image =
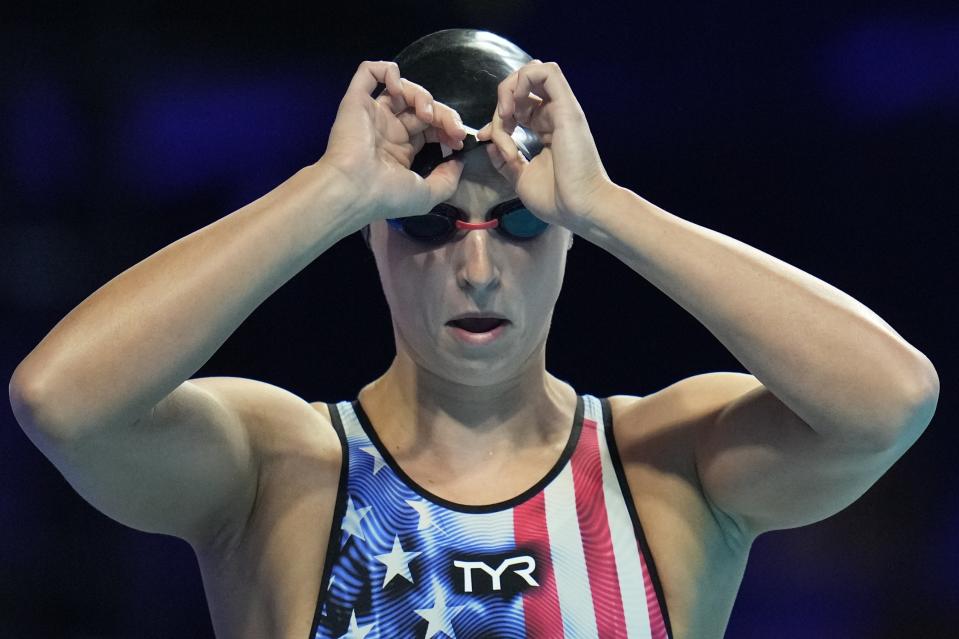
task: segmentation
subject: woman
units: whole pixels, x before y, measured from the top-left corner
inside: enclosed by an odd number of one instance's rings
[[[585,636],[722,637],[752,542],[761,532],[811,523],[835,513],[860,496],[921,434],[935,411],[939,381],[930,361],[864,306],[833,287],[750,246],[672,215],[608,179],[581,108],[558,65],[531,60],[514,45],[485,31],[455,30],[427,35],[391,62],[363,62],[343,97],[324,157],[253,203],[175,242],[116,277],[66,316],[19,366],[10,385],[14,412],[26,432],[83,496],[118,522],[187,539],[197,552],[217,634],[223,637]],[[363,388],[355,402],[311,403],[267,383],[229,377],[189,379],[260,303],[335,242],[364,228],[392,314],[397,354],[387,373]],[[601,399],[580,393],[545,369],[546,338],[574,233],[606,249],[698,318],[752,374],[714,373],[689,377],[647,397],[625,395]],[[610,285],[595,312],[617,307],[619,291]],[[624,336],[642,329],[632,317]],[[482,116],[464,115],[474,101]]]

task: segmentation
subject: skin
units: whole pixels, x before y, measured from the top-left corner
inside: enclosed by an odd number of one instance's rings
[[[266,383],[234,377],[190,378],[259,303],[337,240],[371,223],[371,245],[394,326],[396,357],[387,371],[360,391],[359,398],[379,436],[408,476],[442,498],[466,504],[489,504],[513,497],[535,483],[556,463],[570,430],[576,392],[544,367],[547,336],[573,232],[611,253],[698,319],[750,372],[696,374],[649,395],[610,397],[616,442],[661,581],[675,637],[722,637],[753,541],[764,532],[816,522],[851,504],[910,447],[932,418],[938,398],[938,378],[931,362],[871,311],[834,287],[735,240],[672,215],[608,180],[581,108],[557,64],[532,61],[500,83],[497,110],[478,136],[494,143],[441,166],[425,179],[408,171],[413,155],[429,140],[457,147],[464,134],[456,114],[384,62],[361,63],[340,106],[324,158],[251,204],[160,251],[113,279],[65,317],[18,367],[10,384],[11,407],[25,432],[85,499],[118,521],[138,529],[180,536],[195,548],[218,637],[306,637],[317,602],[342,459],[327,407]],[[418,213],[446,200],[479,222],[493,205],[517,196],[552,227],[533,242],[516,244],[489,230],[470,231],[441,247],[424,249],[385,227],[383,219]],[[513,322],[497,343],[466,349],[444,325],[451,316],[473,310],[497,310]],[[508,137],[517,122],[534,129],[547,146],[528,163]],[[378,82],[388,86],[386,95],[369,98]]]

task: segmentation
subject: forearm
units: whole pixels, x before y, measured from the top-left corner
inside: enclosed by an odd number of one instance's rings
[[[341,238],[362,227],[339,177],[318,164],[303,169],[256,201],[171,244],[118,275],[88,297],[59,322],[19,366],[11,383],[11,392],[30,405],[32,420],[47,427],[77,430],[138,418],[185,380],[192,376],[265,299]]]
[[[575,231],[620,259],[703,323],[758,380],[818,432],[843,434],[904,424],[937,391],[938,381],[930,361],[864,305],[827,283],[735,239],[674,216],[626,189],[612,188],[584,228]]]

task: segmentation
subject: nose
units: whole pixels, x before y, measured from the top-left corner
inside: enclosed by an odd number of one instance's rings
[[[493,229],[485,226],[467,231],[459,242],[454,242],[454,250],[457,254],[457,277],[459,285],[463,288],[479,290],[494,289],[500,284],[500,273],[499,260],[496,254],[497,249]]]

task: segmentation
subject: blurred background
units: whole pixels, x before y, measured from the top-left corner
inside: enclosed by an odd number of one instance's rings
[[[252,201],[322,155],[339,100],[360,60],[390,58],[415,37],[447,27],[486,27],[517,42],[535,57],[558,61],[582,104],[611,178],[676,215],[744,241],[842,289],[871,308],[935,363],[943,386],[938,411],[927,433],[863,498],[842,513],[814,526],[767,534],[756,543],[728,629],[728,637],[951,637],[959,620],[959,515],[955,375],[956,218],[959,180],[959,5],[907,2],[757,3],[625,3],[617,7],[583,3],[453,0],[442,3],[313,3],[309,10],[212,2],[190,10],[157,2],[89,3],[70,9],[32,6],[0,19],[0,373],[6,376],[62,317],[105,282],[162,247]],[[198,568],[187,543],[134,531],[107,519],[82,500],[25,437],[6,403],[0,410],[0,637],[213,637]],[[357,235],[333,247],[261,305],[197,374],[243,376],[281,385],[309,401],[348,399],[387,367],[393,356],[392,328],[371,257]],[[612,256],[581,239],[572,250],[548,349],[548,368],[584,393],[646,395],[689,375],[718,370],[745,370],[699,322]]]

